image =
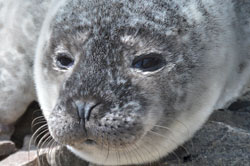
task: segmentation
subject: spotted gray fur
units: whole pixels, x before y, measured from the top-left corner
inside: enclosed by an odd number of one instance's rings
[[[177,1],[169,0],[118,0],[52,0],[41,30],[36,50],[35,65],[34,73],[38,98],[49,128],[50,133],[55,141],[66,146],[78,156],[93,163],[107,165],[116,165],[139,164],[153,162],[167,155],[191,137],[203,124],[215,108],[221,108],[229,103],[246,90],[249,79],[249,54],[250,50],[249,23],[250,13],[246,12],[250,4],[247,0],[236,1],[232,0],[181,0]],[[133,68],[132,63],[135,57],[151,53],[156,53],[161,55],[167,64],[156,71],[146,72]],[[61,69],[57,64],[57,57],[59,52],[63,52],[74,59],[74,65],[68,70]],[[78,110],[84,107],[89,107],[96,104],[89,117],[84,121]]]

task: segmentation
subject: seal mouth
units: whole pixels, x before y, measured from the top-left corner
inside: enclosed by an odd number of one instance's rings
[[[86,139],[88,140],[84,141],[85,144],[90,145],[96,145],[97,144],[96,141],[95,141],[91,139]]]

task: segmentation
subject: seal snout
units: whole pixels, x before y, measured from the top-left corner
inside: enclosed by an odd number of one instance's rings
[[[77,109],[77,111],[79,119],[81,125],[84,129],[85,130],[86,130],[85,126],[85,122],[90,120],[89,119],[92,111],[92,110],[96,108],[97,106],[101,104],[102,103],[92,100],[88,100],[84,101],[80,100],[78,100],[75,102]]]

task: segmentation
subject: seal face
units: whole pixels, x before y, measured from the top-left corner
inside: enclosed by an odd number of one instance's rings
[[[236,63],[234,40],[236,40],[229,25],[219,21],[232,17],[223,10],[217,13],[208,9],[196,1],[146,1],[125,1],[107,0],[103,1],[83,0],[62,0],[50,10],[43,26],[36,52],[35,71],[35,78],[39,101],[48,124],[49,130],[53,138],[58,142],[65,145],[77,155],[86,160],[97,164],[114,165],[139,164],[155,161],[171,152],[189,138],[200,128],[212,111],[221,96],[230,72],[235,69],[232,64]],[[212,1],[204,3],[209,6],[223,5],[223,1],[219,4]]]

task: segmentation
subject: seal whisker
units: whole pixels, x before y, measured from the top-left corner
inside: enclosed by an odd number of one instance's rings
[[[44,151],[44,149],[41,149],[41,146],[42,145],[44,140],[48,139],[46,138],[50,135],[47,131],[47,133],[43,135],[41,139],[39,141],[37,145],[37,155],[39,159],[40,157],[41,152],[40,154],[40,152],[41,150]],[[43,163],[43,159],[45,158],[42,158],[42,160],[41,165]]]
[[[47,145],[49,145],[48,152],[48,156],[52,156],[51,155],[53,148],[55,148],[57,144],[57,143],[53,138],[49,141],[51,142]]]
[[[53,138],[51,137],[47,137],[49,138],[46,146],[47,147],[46,150],[47,161],[49,162],[51,159],[51,157],[49,153],[50,153],[50,147],[53,142]]]
[[[127,163],[129,163],[129,160],[127,154],[126,149],[123,149],[122,151],[126,160]]]
[[[45,116],[39,116],[35,118],[32,120],[32,124],[33,126],[34,122],[42,120],[46,121],[44,117]]]
[[[128,152],[126,148],[124,148],[123,151],[127,160],[127,164],[128,163],[130,162],[128,161],[129,159],[132,164],[133,162],[131,158],[130,153]]]
[[[60,150],[58,154],[55,154],[58,156],[55,156],[55,160],[56,164],[60,165],[58,166],[63,166],[62,158],[64,157],[63,154],[62,150],[61,152]],[[57,148],[62,148],[61,145]]]
[[[147,141],[146,140],[147,144],[151,145],[151,148],[154,149],[156,149],[154,150],[158,153],[158,157],[156,158],[160,159],[161,157],[160,153],[156,147],[150,142],[153,141],[154,141],[151,137],[147,136],[149,137],[146,137],[151,139],[151,141]]]
[[[154,145],[153,147],[150,141],[149,142],[144,139],[141,141],[146,143],[144,144],[143,144],[142,148],[145,149],[145,150],[148,155],[148,157],[152,157],[152,155],[155,159],[155,157],[161,159],[160,158],[160,155],[158,150]],[[159,156],[157,157],[156,156],[154,157],[153,153],[149,150],[148,150],[146,145],[151,145],[152,148],[155,149]],[[149,162],[149,165],[151,165],[151,162]],[[159,163],[160,165],[160,162]]]
[[[125,146],[127,146],[123,148],[128,150],[128,154],[132,154],[133,152],[135,159],[136,157],[137,162],[141,161],[138,159],[138,154],[139,156],[137,149],[137,147],[133,144],[129,143],[125,143]],[[132,165],[134,163],[132,159],[131,163],[132,161]]]
[[[44,155],[42,158],[42,163],[44,163],[44,161],[46,158],[48,151],[48,149],[46,148],[51,138],[48,132],[48,137],[46,138],[45,139],[42,144],[41,144],[39,148],[43,150],[42,153],[43,151]]]
[[[135,149],[134,149],[138,155],[141,159],[141,162],[142,160],[145,164],[146,159],[145,161],[145,157],[144,159],[139,152],[137,150],[139,149],[136,142],[135,144],[134,142]]]
[[[32,125],[32,129],[37,126],[43,124],[47,123],[45,122],[47,121],[39,121],[33,124]]]
[[[184,126],[184,127],[187,131],[188,138],[189,137],[191,137],[191,133],[190,130],[185,123],[180,121],[181,120],[177,120],[176,118],[170,118],[170,119],[175,121],[180,124]],[[193,142],[194,141],[190,140],[191,142],[191,146],[193,152],[194,147]],[[187,152],[184,146],[183,147],[187,154],[190,154],[188,151]],[[177,131],[174,132],[181,132],[177,130]],[[172,130],[171,132],[173,132]]]
[[[110,147],[109,143],[108,134],[107,137],[107,150],[108,148],[106,157],[105,162],[105,163],[107,162],[109,155],[110,151],[109,147],[110,149],[109,145]]]
[[[47,124],[45,124],[41,126],[33,133],[29,143],[29,148],[28,148],[30,152],[30,148],[33,141],[35,145],[36,143],[36,141],[39,136],[43,133],[47,131],[48,131],[47,126]],[[42,133],[39,133],[40,132]]]
[[[120,164],[119,163],[118,155],[117,150],[118,149],[115,149],[116,159],[117,164],[116,165]]]
[[[102,153],[104,146],[103,148],[104,144],[104,139],[103,141],[104,138],[102,137],[104,137],[102,132],[101,141],[101,153]]]
[[[118,164],[119,164],[121,160],[120,152],[121,151],[117,150],[118,152],[118,156],[119,160]]]
[[[50,142],[52,138],[49,134],[50,133],[47,133],[48,137],[41,143],[40,148],[42,149],[46,149],[47,151],[46,147],[47,147],[49,142]]]
[[[43,115],[39,115],[42,114],[42,110],[41,109],[37,109],[35,110],[34,110],[32,114],[32,118],[33,120],[42,118],[45,119]],[[39,112],[40,112],[38,116],[34,115]],[[35,117],[35,118],[34,119],[34,117]]]
[[[160,128],[165,129],[170,132],[171,132],[171,136],[172,135],[175,140],[176,138],[176,137],[174,133],[178,131],[174,131],[169,128],[168,128],[164,126],[156,125],[152,125],[155,127],[156,127]],[[188,154],[186,155],[190,155],[190,152],[183,146],[185,145],[180,145],[181,148],[185,150],[184,151]],[[193,147],[193,142],[192,144],[192,149]],[[181,123],[181,124],[185,125],[182,123]],[[171,139],[172,141],[174,140],[172,139]]]
[[[38,138],[39,140],[39,137],[43,135],[48,133],[50,131],[47,129],[45,129],[38,134],[39,135],[33,135],[35,136],[34,139],[35,137],[34,142],[36,145]],[[40,137],[40,139],[41,139],[41,138]]]
[[[48,156],[51,158],[49,159],[51,163],[52,161],[56,162],[57,162],[58,155],[59,157],[61,153],[61,151],[59,154],[55,152],[53,154],[53,150],[56,150],[57,147],[60,148],[60,144],[59,146],[58,143],[53,139],[52,139],[49,149]],[[53,155],[55,156],[52,156]],[[60,160],[60,157],[59,158]]]
[[[39,120],[45,120],[44,116],[42,115],[40,116],[39,116],[33,119],[32,122]]]
[[[139,154],[138,154],[138,151],[136,150],[136,147],[135,148],[133,147],[134,145],[133,144],[131,148],[133,148],[135,152],[135,157],[136,157],[138,163],[141,161],[137,158],[141,156],[138,156]],[[138,157],[137,157],[138,156]]]
[[[116,149],[115,150],[117,161],[117,165],[119,165],[120,161],[120,156],[119,149],[114,148]]]
[[[150,142],[156,141],[154,140],[153,139],[153,138],[149,136],[146,137],[152,140],[151,141],[147,141],[147,144],[151,145],[152,148],[155,149],[158,154],[158,157],[156,158],[161,159],[162,157],[161,158],[160,154],[157,147],[159,146],[159,148],[168,148],[164,145],[160,145],[158,142],[156,145],[154,145]],[[177,154],[173,151],[174,152],[171,152],[175,157],[177,160],[180,166],[181,160]],[[158,164],[161,165],[160,160],[156,161],[160,163]]]
[[[47,132],[48,137],[43,141],[43,144],[42,142],[39,148],[42,149],[46,150],[45,154],[47,155],[49,151],[49,146],[51,142],[52,140],[53,142],[53,140],[52,136],[48,133]]]
[[[179,145],[179,148],[180,146],[183,150],[184,148],[184,151],[188,154],[186,155],[190,155],[190,152],[183,146],[185,145]],[[171,134],[174,138],[175,140],[175,136],[172,134]],[[173,131],[167,130],[169,131],[173,133]],[[172,138],[171,141],[174,141]],[[158,127],[160,126],[156,126],[154,127]],[[165,128],[161,127],[159,128],[163,128],[163,129]]]
[[[169,138],[164,136],[164,135],[157,133],[158,132],[149,131],[149,133],[162,137],[166,139],[166,140],[170,140],[172,142],[176,144],[176,142],[174,140],[170,139]],[[181,160],[177,154],[173,151],[170,153],[173,153],[177,158],[178,162],[182,161]],[[166,146],[162,145],[160,146],[164,146],[164,147]],[[184,149],[186,150],[186,148]],[[187,152],[188,151],[186,151],[186,152]]]
[[[129,151],[131,147],[133,150],[131,151],[135,151],[136,155],[138,155],[141,159],[141,161],[145,162],[145,161],[138,151],[136,150],[139,149],[137,145],[137,143],[132,144],[130,143],[125,143],[125,147],[126,145],[129,149]],[[114,132],[119,131],[117,129],[113,129]],[[119,150],[115,150],[118,151],[119,154]],[[139,161],[137,157],[136,157],[138,161]],[[136,148],[133,148],[134,147]]]
[[[124,149],[129,156],[129,158],[132,165],[134,162],[132,159],[131,155],[132,153],[131,154],[129,148],[125,147],[124,148]],[[134,157],[138,158],[136,156]],[[137,159],[137,160],[138,160],[139,159]]]

